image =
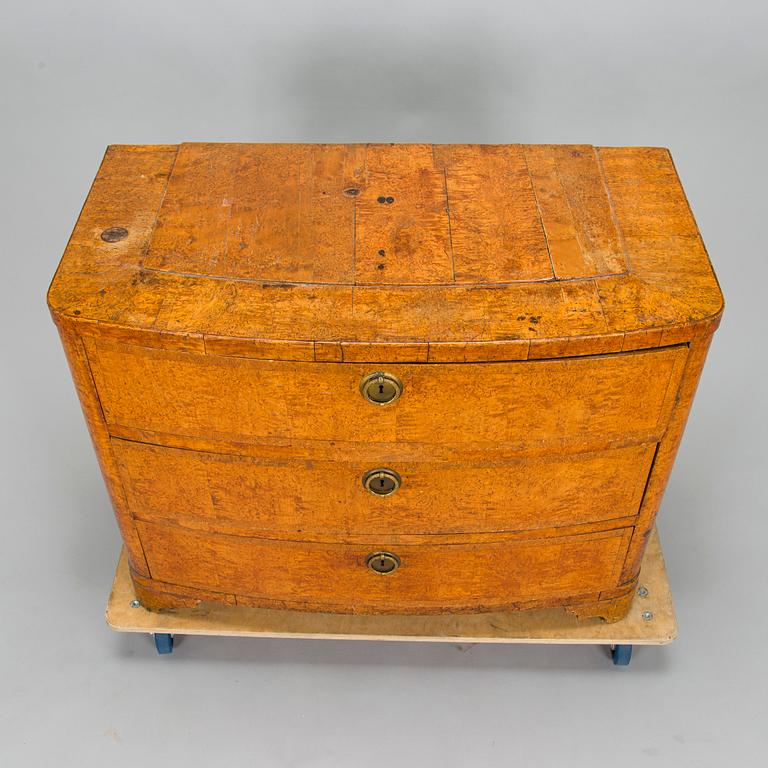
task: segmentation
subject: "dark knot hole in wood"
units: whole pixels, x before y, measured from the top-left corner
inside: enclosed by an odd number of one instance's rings
[[[102,231],[100,236],[103,241],[111,243],[117,242],[127,237],[129,233],[128,229],[121,227],[111,227]]]

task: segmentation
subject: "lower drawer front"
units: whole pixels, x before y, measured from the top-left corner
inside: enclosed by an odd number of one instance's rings
[[[175,526],[137,523],[153,580],[215,592],[234,594],[267,605],[349,612],[425,612],[488,609],[515,604],[593,594],[615,587],[632,528],[625,528],[602,533],[532,540],[450,545],[421,544],[388,548],[384,540],[379,547],[336,544],[277,541],[230,536],[208,535]],[[378,574],[366,566],[367,556],[379,549],[391,551],[400,558],[400,566],[392,573]]]
[[[310,534],[342,536],[349,535],[471,533],[517,531],[577,525],[633,516],[637,514],[656,445],[633,446],[596,453],[521,458],[515,461],[488,461],[462,462],[361,460],[304,460],[297,458],[257,458],[155,446],[114,439],[113,444],[130,510],[137,519],[178,524],[214,532],[244,535],[267,534],[274,538],[307,538]],[[381,466],[389,467],[400,475],[403,485],[390,496],[377,496],[363,487],[365,472]]]

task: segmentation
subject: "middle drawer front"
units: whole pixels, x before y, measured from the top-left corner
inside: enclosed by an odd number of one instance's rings
[[[245,535],[292,536],[390,535],[507,532],[586,524],[636,515],[654,456],[655,444],[632,446],[593,453],[464,462],[417,460],[389,462],[361,461],[332,456],[322,460],[239,456],[149,445],[112,438],[129,507],[138,520],[173,523],[200,530]],[[363,487],[365,472],[383,466],[398,473],[403,483],[391,496],[376,496]]]

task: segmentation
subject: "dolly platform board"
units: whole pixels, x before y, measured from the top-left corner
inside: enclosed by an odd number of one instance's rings
[[[654,529],[641,568],[638,591],[626,617],[612,624],[597,619],[579,619],[563,609],[539,609],[523,611],[451,615],[350,615],[251,608],[246,606],[222,606],[212,603],[160,613],[146,610],[138,602],[130,576],[125,551],[121,553],[106,612],[107,623],[114,631],[152,633],[159,653],[171,653],[174,635],[242,636],[246,637],[487,643],[598,644],[611,647],[613,662],[618,665],[628,665],[633,645],[663,645],[672,642],[677,634],[677,624],[658,533]]]

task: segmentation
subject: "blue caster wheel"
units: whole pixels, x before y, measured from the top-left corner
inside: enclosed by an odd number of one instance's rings
[[[169,654],[173,652],[173,635],[166,633],[156,633],[153,635],[156,648],[159,654]]]
[[[610,647],[611,657],[614,665],[619,666],[625,666],[629,665],[631,660],[633,647],[632,645],[614,645]]]

